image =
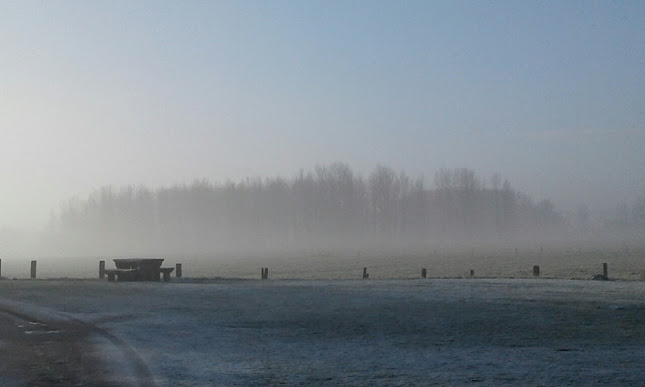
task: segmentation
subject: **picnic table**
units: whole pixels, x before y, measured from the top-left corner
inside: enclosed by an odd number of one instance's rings
[[[160,281],[162,273],[164,281],[170,281],[170,274],[175,268],[162,268],[161,266],[164,259],[138,258],[129,258],[127,259],[113,259],[117,269],[107,269],[103,272],[108,275],[108,281],[114,281],[115,277],[119,281]]]

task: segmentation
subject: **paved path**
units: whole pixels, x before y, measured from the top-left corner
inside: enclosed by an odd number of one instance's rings
[[[0,303],[0,386],[48,386],[52,385],[67,386],[89,385],[116,386],[130,385],[135,386],[154,386],[154,381],[146,366],[129,346],[107,332],[93,325],[73,318],[55,314],[49,315],[46,309],[33,310]],[[121,367],[110,367],[120,362]],[[110,354],[111,359],[106,357],[106,353]],[[115,362],[115,356],[120,359]]]

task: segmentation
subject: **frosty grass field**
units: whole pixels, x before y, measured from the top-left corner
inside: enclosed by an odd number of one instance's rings
[[[640,253],[622,256],[598,251],[591,256],[572,251],[569,257],[537,256],[471,257],[360,257],[312,256],[306,259],[286,258],[244,258],[214,261],[203,257],[168,258],[165,267],[182,261],[185,277],[166,283],[129,283],[100,281],[96,279],[99,259],[56,260],[38,259],[39,280],[19,279],[28,276],[28,261],[4,260],[2,268],[5,280],[0,281],[0,310],[11,310],[42,320],[81,321],[92,329],[88,345],[96,351],[106,378],[119,385],[152,383],[158,385],[501,385],[638,385],[645,377],[645,282],[637,281],[644,257]],[[622,281],[572,280],[568,278],[587,279],[602,270],[601,262],[609,262],[609,275]],[[531,264],[540,264],[543,278],[531,279]],[[269,281],[258,280],[261,266],[270,267]],[[420,267],[428,267],[429,279],[419,279]],[[359,280],[364,265],[370,273],[370,280]],[[479,278],[464,278],[472,267]],[[22,381],[0,376],[2,383]]]
[[[117,337],[145,364],[157,385],[461,385],[465,384],[580,385],[638,385],[645,379],[645,287],[642,281],[609,282],[533,279],[288,280],[182,280],[165,283],[112,283],[89,280],[0,281],[0,304],[33,314],[80,319]],[[116,384],[138,384],[137,371],[97,337],[93,342],[102,354],[106,369],[118,370],[111,377]]]

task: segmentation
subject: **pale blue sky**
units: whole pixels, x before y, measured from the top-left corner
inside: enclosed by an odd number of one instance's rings
[[[379,162],[424,178],[431,185],[436,168],[468,167],[487,177],[497,171],[537,199],[550,196],[560,210],[573,210],[580,202],[601,210],[645,194],[645,2],[541,1],[478,2],[436,1],[249,1],[159,2],[12,1],[0,0],[0,227],[43,225],[62,200],[74,195],[84,195],[105,184],[146,184],[154,187],[205,178],[215,181],[261,175],[293,176],[301,168],[309,169],[318,163],[344,161],[364,175]]]

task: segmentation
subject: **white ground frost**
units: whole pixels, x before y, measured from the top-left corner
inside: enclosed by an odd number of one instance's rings
[[[615,385],[635,385],[645,380],[645,285],[641,282],[607,282],[552,280],[356,280],[328,281],[304,280],[292,281],[226,280],[194,281],[186,280],[167,283],[111,283],[88,280],[78,281],[0,281],[0,299],[62,312],[94,324],[127,342],[147,364],[159,385],[426,385],[430,384]]]

